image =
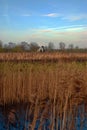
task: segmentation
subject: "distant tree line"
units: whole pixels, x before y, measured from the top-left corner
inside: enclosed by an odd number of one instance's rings
[[[87,48],[82,48],[84,49],[77,47],[79,46],[74,46],[73,44],[69,44],[67,48],[66,45],[64,42],[60,42],[59,45],[58,49],[57,47],[56,49],[53,42],[49,42],[47,46],[39,46],[38,43],[35,42],[31,42],[29,43],[25,41],[23,41],[18,44],[12,42],[6,43],[8,44],[3,44],[3,43],[0,39],[0,52],[31,52],[42,51],[43,49],[43,52],[46,51],[52,52],[53,51],[70,52],[87,52]]]
[[[18,44],[12,42],[6,43],[8,44],[3,44],[3,43],[0,39],[0,52],[25,52],[23,51],[28,52],[35,52],[39,50],[40,50],[41,47],[42,47],[44,51],[53,51],[54,49],[54,44],[51,42],[48,43],[48,46],[40,46],[39,47],[38,43],[34,42],[31,42],[29,43],[25,41],[23,41]]]

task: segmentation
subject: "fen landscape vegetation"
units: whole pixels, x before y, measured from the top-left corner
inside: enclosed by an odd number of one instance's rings
[[[0,0],[0,130],[87,130],[87,0]]]
[[[2,112],[0,115],[0,130],[14,130],[12,129],[19,130],[87,130],[87,54],[85,53],[81,53],[47,52],[42,53],[38,52],[30,52],[14,53],[10,52],[12,53],[0,53],[0,110],[1,108]]]

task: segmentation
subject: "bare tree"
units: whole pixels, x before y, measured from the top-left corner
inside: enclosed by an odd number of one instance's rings
[[[27,51],[30,50],[30,45],[26,42],[25,41],[21,42],[21,45],[19,45],[23,48],[22,49]]]
[[[31,42],[30,45],[30,51],[37,51],[39,49],[39,45],[35,42]]]
[[[3,43],[0,39],[0,48],[2,48],[3,44]]]
[[[74,50],[74,45],[73,44],[69,44],[68,48],[72,50],[73,48]]]
[[[64,42],[60,42],[59,45],[60,50],[65,50],[65,43]]]
[[[54,43],[53,42],[49,42],[48,45],[48,50],[51,51],[54,49]]]
[[[8,49],[12,49],[17,45],[15,43],[11,42],[9,42],[8,45]]]
[[[78,50],[79,48],[79,46],[76,46],[75,49]]]

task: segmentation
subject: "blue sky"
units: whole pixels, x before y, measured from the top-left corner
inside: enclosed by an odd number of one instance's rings
[[[58,43],[61,41],[65,42],[67,45],[72,43],[72,44],[81,46],[82,47],[86,47],[87,45],[87,0],[81,1],[83,0],[12,0],[0,0],[0,40],[1,40],[5,43],[12,41],[18,43],[22,41],[26,41],[29,42],[33,41],[36,42],[41,45],[43,44],[46,45],[49,41],[54,42],[55,46],[58,46]]]

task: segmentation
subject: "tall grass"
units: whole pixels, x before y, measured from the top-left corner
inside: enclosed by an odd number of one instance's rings
[[[28,118],[27,116],[33,115],[33,119],[31,125],[28,126],[32,128],[32,130],[35,128],[35,124],[38,118],[39,120],[40,118],[40,123],[43,124],[45,118],[50,118],[50,130],[54,130],[54,126],[56,129],[65,130],[69,129],[70,130],[75,129],[75,122],[74,118],[77,114],[77,109],[80,104],[84,104],[86,111],[87,105],[87,63],[75,63],[77,62],[67,63],[62,62],[56,63],[35,63],[17,62],[19,63],[11,62],[4,62],[0,63],[0,104],[2,105],[18,103],[26,103],[30,104],[31,107],[27,107],[26,112],[26,118]],[[39,130],[42,129],[42,124],[39,128]],[[40,111],[42,111],[41,113],[40,115]]]
[[[31,52],[33,53],[29,52],[24,52],[20,53],[20,52],[15,53],[10,52],[6,53],[0,53],[0,61],[22,61],[20,60],[24,61],[22,60],[27,61],[87,61],[87,53],[71,53],[69,52],[70,53],[66,52],[48,52],[42,53],[38,52],[40,53],[36,52]]]

